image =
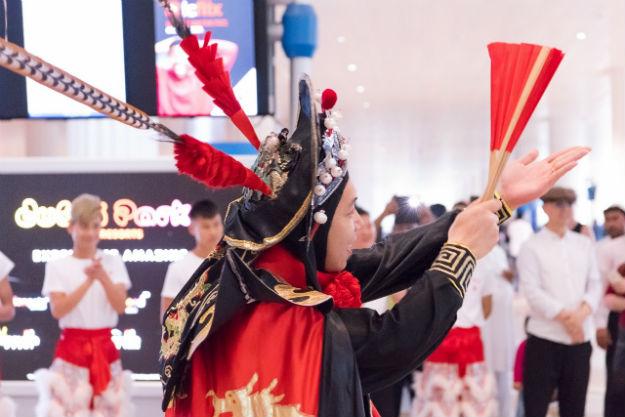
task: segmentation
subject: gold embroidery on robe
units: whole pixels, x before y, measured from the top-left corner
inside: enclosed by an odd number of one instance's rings
[[[286,405],[276,404],[284,398],[284,394],[280,395],[275,395],[271,393],[278,382],[277,378],[272,381],[269,386],[257,392],[251,393],[259,378],[256,372],[252,377],[251,381],[245,387],[238,389],[226,391],[224,398],[219,398],[212,389],[206,395],[207,398],[211,397],[214,410],[213,417],[218,417],[223,413],[231,413],[232,417],[313,417],[300,411],[300,404],[294,405]]]

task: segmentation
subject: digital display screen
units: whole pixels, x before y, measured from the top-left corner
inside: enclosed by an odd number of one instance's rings
[[[119,254],[124,261],[132,284],[126,303],[126,311],[113,331],[113,340],[120,351],[123,367],[145,379],[157,379],[160,342],[160,294],[168,264],[183,256],[194,247],[194,240],[188,231],[190,207],[194,202],[206,198],[213,200],[220,208],[223,216],[228,203],[241,195],[240,188],[211,190],[185,176],[173,173],[99,173],[51,174],[0,174],[0,189],[3,195],[0,201],[0,232],[2,236],[0,250],[17,265],[9,274],[16,308],[16,316],[12,321],[0,324],[0,357],[3,380],[23,380],[37,369],[50,366],[60,331],[57,321],[51,316],[48,299],[41,294],[46,262],[51,259],[71,254],[72,242],[66,228],[69,217],[71,199],[85,192],[101,196],[105,215],[99,248]]]
[[[211,97],[204,91],[179,44],[180,40],[157,0],[7,0],[8,40],[57,67],[116,98],[154,116],[223,116],[223,112],[214,106]],[[212,31],[211,42],[217,43],[236,96],[246,114],[251,116],[270,113],[272,66],[270,62],[273,49],[267,35],[268,14],[265,0],[170,0],[171,7],[177,12],[181,11],[192,33],[197,35],[202,43],[206,31]],[[0,119],[23,118],[51,118],[104,117],[92,109],[0,66]],[[0,33],[5,33],[4,21],[0,18]]]
[[[257,82],[254,41],[254,5],[252,0],[221,1],[203,0],[185,0],[181,1],[169,1],[175,14],[182,12],[182,16],[193,34],[197,35],[202,46],[205,32],[211,31],[210,43],[218,43],[218,56],[223,59],[224,69],[230,73],[230,79],[236,96],[246,114],[257,115]],[[155,2],[155,43],[158,116],[184,116],[223,115],[220,109],[214,107],[211,97],[202,89],[202,85],[195,75],[185,53],[179,45],[180,40],[161,7]]]
[[[126,100],[122,14],[121,0],[22,0],[23,30],[25,49],[31,53],[74,75],[82,80],[122,101]],[[27,108],[29,117],[39,118],[100,116],[99,113],[28,78],[26,84]]]

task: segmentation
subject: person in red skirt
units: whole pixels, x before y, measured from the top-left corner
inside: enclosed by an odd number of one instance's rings
[[[39,392],[37,417],[129,417],[133,415],[129,389],[132,384],[130,372],[122,370],[120,355],[111,339],[111,329],[117,325],[119,314],[124,313],[127,290],[131,285],[126,268],[120,256],[105,253],[97,247],[102,219],[99,196],[83,194],[73,200],[68,231],[73,241],[73,254],[47,263],[42,293],[50,298],[50,306],[53,317],[59,320],[61,334],[55,350],[53,363],[49,369],[38,370],[35,374]]]
[[[13,294],[8,275],[15,265],[7,256],[0,252],[0,322],[7,322],[13,319],[15,315],[15,309],[13,303]],[[10,397],[3,395],[0,391],[0,417],[14,417],[16,414],[16,404]]]

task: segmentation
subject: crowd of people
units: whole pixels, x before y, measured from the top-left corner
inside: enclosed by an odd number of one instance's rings
[[[410,416],[543,416],[555,412],[562,416],[584,416],[590,370],[591,338],[606,352],[605,416],[625,416],[625,210],[615,204],[604,211],[604,237],[597,241],[574,221],[573,210],[577,195],[570,189],[555,186],[541,198],[548,221],[537,233],[521,214],[501,229],[499,245],[478,261],[454,325],[437,349],[433,351],[415,373],[370,395],[381,417]],[[51,366],[35,373],[40,395],[37,411],[39,416],[79,415],[80,411],[99,410],[104,416],[133,415],[130,396],[131,374],[122,369],[119,355],[110,338],[110,330],[123,312],[130,281],[121,257],[104,253],[98,247],[101,218],[99,197],[83,193],[73,201],[69,231],[73,244],[73,254],[47,263],[42,293],[50,299],[50,310],[62,330]],[[162,315],[193,273],[217,246],[223,236],[223,226],[218,207],[208,199],[193,204],[189,232],[194,237],[195,245],[184,258],[168,266],[161,295]],[[393,197],[375,220],[365,209],[357,207],[359,223],[353,249],[370,248],[383,239],[382,220],[394,215],[393,235],[430,224],[447,211],[443,205],[411,205],[407,198]],[[14,264],[0,253],[0,321],[10,321],[15,314],[8,275]],[[383,313],[400,301],[407,293],[403,291],[369,302],[362,306]],[[514,306],[519,297],[526,300],[529,312],[526,318],[515,317]],[[515,322],[521,319],[525,324],[526,339],[520,341],[515,333]],[[472,201],[458,201],[451,210],[461,210],[471,205]],[[2,397],[2,404],[10,408],[14,406],[7,397]]]
[[[500,242],[489,254],[478,261],[462,307],[458,312],[455,324],[445,339],[413,376],[371,396],[383,417],[404,415],[419,416],[584,416],[590,371],[591,338],[606,352],[606,384],[604,416],[625,416],[625,365],[623,351],[625,336],[625,250],[625,210],[617,205],[605,208],[603,235],[597,242],[592,228],[574,221],[573,211],[576,195],[573,189],[554,187],[541,198],[548,222],[536,232],[527,218],[528,211],[519,210],[515,219],[502,226]],[[382,221],[390,215],[395,217],[391,234],[424,226],[446,212],[443,205],[410,205],[406,198],[393,197],[375,221],[366,210],[358,208],[362,224],[357,241],[358,247],[367,247],[382,239]],[[402,297],[399,293],[388,298],[371,302],[367,306],[382,311]],[[514,329],[519,321],[524,323],[525,339],[520,341]],[[514,305],[526,306],[527,316],[518,317]],[[471,199],[454,204],[452,210],[462,209],[471,204]]]

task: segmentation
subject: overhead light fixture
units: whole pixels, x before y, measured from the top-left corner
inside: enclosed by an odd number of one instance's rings
[[[365,90],[364,86],[360,85],[359,84],[356,88],[356,92],[359,93],[364,93]]]
[[[346,39],[345,36],[338,36],[337,38],[337,42],[340,43],[344,43]]]
[[[583,40],[586,39],[587,36],[585,32],[579,32],[576,34],[576,38],[579,40]]]
[[[347,70],[351,72],[355,72],[357,69],[357,65],[355,64],[350,64],[347,66]]]

